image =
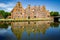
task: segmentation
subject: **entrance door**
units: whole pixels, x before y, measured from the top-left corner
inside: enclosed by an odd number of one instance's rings
[[[33,17],[36,18],[36,16]]]
[[[30,19],[30,16],[28,16],[28,19]]]

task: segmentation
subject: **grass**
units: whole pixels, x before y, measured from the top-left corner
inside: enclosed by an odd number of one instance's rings
[[[39,18],[27,19],[22,18],[18,19],[0,19],[0,21],[51,21],[51,19],[49,18]]]

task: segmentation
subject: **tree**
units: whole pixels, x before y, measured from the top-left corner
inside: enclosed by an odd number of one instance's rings
[[[4,10],[0,10],[0,15],[1,13],[3,17],[6,18],[12,14],[9,12],[5,12]]]
[[[5,12],[4,17],[5,18],[6,18],[12,14],[9,12]]]
[[[54,11],[50,12],[50,15],[53,16],[59,16],[59,12],[52,12]]]
[[[1,24],[1,21],[0,23],[0,28],[8,28],[8,24],[4,22],[4,23]]]
[[[0,10],[0,13],[4,13],[5,11],[4,10]]]

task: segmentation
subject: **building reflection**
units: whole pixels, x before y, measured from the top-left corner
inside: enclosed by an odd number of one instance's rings
[[[50,27],[50,22],[46,21],[35,21],[31,22],[33,21],[29,22],[30,21],[26,22],[12,22],[11,24],[13,33],[15,34],[18,39],[19,40],[22,38],[23,32],[27,32],[28,37],[33,31],[34,35],[37,33],[40,33],[45,34],[46,30]]]

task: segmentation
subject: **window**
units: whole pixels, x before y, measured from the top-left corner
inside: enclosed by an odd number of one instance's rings
[[[48,17],[50,17],[49,14]]]
[[[21,5],[19,4],[18,4],[19,6]]]
[[[22,13],[21,14],[22,16]]]
[[[20,17],[19,15],[18,18]]]
[[[15,17],[14,18],[15,20]]]
[[[36,22],[33,23],[36,24]]]
[[[16,12],[16,14],[17,14],[17,13]]]
[[[23,14],[22,17],[23,19]]]

